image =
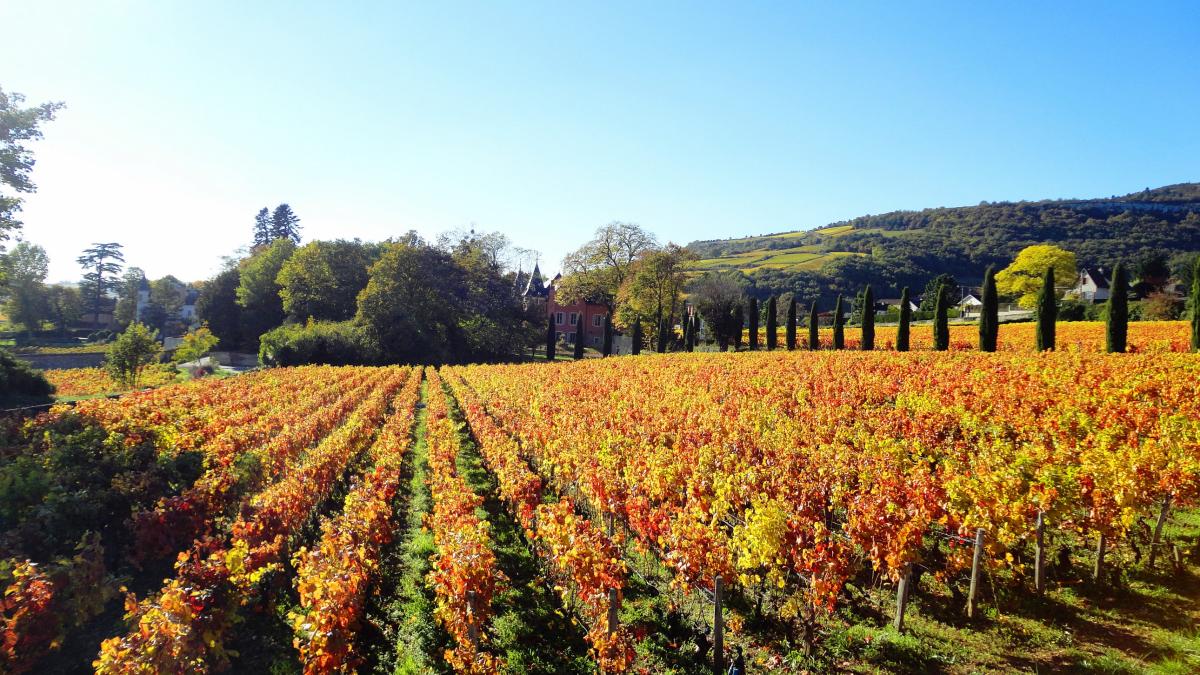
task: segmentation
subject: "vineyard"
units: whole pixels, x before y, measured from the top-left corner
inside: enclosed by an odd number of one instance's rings
[[[750,672],[1080,670],[1190,672],[1199,667],[1200,457],[1200,359],[1174,349],[1174,326],[1164,323],[1130,339],[1143,353],[1104,356],[1082,332],[1078,348],[1039,354],[1011,345],[1000,353],[786,352],[674,354],[577,362],[430,368],[307,367],[265,370],[222,380],[202,380],[67,406],[7,426],[0,462],[0,583],[4,591],[0,672],[653,672],[709,672],[734,646],[744,651]]]

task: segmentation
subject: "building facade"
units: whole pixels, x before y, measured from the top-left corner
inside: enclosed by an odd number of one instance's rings
[[[545,316],[553,321],[558,342],[574,344],[578,336],[586,347],[602,348],[605,318],[610,313],[606,304],[590,301],[583,301],[566,304],[559,303],[557,297],[562,278],[561,274],[557,275],[547,284],[541,274],[537,264],[530,275],[522,295],[526,309],[544,308]]]

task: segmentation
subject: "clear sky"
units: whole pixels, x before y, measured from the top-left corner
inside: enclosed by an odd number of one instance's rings
[[[779,3],[456,3],[103,0],[15,2],[0,2],[0,87],[28,95],[29,101],[62,100],[68,105],[36,147],[38,193],[27,199],[25,237],[48,248],[52,281],[78,278],[75,256],[92,241],[125,243],[127,262],[157,276],[203,279],[219,268],[220,258],[248,242],[255,211],[287,200],[301,218],[305,238],[359,237],[379,240],[414,228],[428,236],[460,226],[503,231],[518,245],[541,250],[544,268],[556,269],[562,256],[611,219],[638,222],[667,242],[810,228],[867,213],[998,200],[1105,196],[1200,178],[1200,3]]]

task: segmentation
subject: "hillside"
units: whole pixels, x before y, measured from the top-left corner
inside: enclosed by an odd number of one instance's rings
[[[693,266],[697,271],[736,270],[748,276],[757,295],[793,290],[811,296],[853,291],[868,282],[893,291],[904,285],[918,287],[937,273],[948,272],[967,282],[979,278],[988,264],[1007,265],[1021,248],[1036,243],[1054,243],[1075,252],[1081,265],[1111,266],[1118,259],[1133,261],[1158,253],[1168,258],[1200,251],[1200,183],[1184,183],[1109,198],[983,203],[976,206],[939,208],[864,216],[815,229],[733,239],[691,242],[687,247],[700,258]]]

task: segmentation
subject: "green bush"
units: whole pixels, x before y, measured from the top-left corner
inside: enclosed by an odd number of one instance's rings
[[[35,404],[41,401],[49,402],[55,389],[45,378],[40,371],[34,370],[27,364],[14,358],[7,350],[0,349],[0,402],[15,403],[27,402]]]
[[[263,363],[268,365],[285,366],[308,364],[348,365],[377,363],[380,359],[379,349],[361,327],[352,322],[331,322],[311,321],[305,324],[284,325],[263,334],[260,340],[259,356]]]

